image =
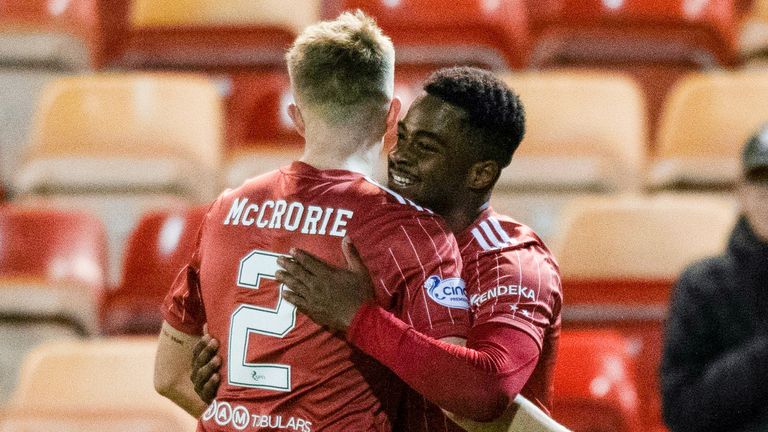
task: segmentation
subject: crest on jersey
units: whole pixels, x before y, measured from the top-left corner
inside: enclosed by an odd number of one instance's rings
[[[431,299],[441,305],[450,308],[469,310],[469,301],[466,294],[465,283],[462,278],[452,278],[442,279],[436,275],[432,275],[424,283],[424,288]]]

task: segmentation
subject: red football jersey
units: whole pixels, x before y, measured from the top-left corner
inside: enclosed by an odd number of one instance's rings
[[[419,330],[436,338],[465,335],[469,321],[468,302],[461,289],[464,307],[448,307],[424,292],[424,283],[434,279],[460,281],[461,266],[457,244],[439,218],[359,174],[340,170],[318,170],[299,161],[289,166],[249,181],[238,189],[225,191],[212,205],[201,228],[197,250],[189,265],[181,272],[163,305],[164,317],[175,329],[200,336],[205,322],[209,333],[220,341],[224,363],[221,369],[222,383],[215,400],[201,419],[200,428],[207,431],[271,430],[300,431],[332,430],[379,431],[390,430],[402,390],[398,380],[380,365],[347,343],[342,334],[331,333],[297,312],[295,306],[282,300],[281,288],[274,281],[277,257],[293,247],[304,249],[326,261],[342,267],[345,263],[340,245],[344,236],[351,237],[375,281],[377,302]],[[462,303],[462,299],[455,298],[449,306]]]
[[[561,326],[562,289],[558,265],[550,251],[530,228],[508,217],[499,214],[488,208],[463,232],[457,236],[463,262],[463,276],[470,301],[473,318],[473,326],[490,322],[502,323],[517,328],[532,337],[541,350],[538,362],[531,376],[520,393],[548,413],[551,409],[553,389],[553,372]],[[415,392],[409,390],[404,429],[411,431],[464,431],[443,414],[442,410]]]

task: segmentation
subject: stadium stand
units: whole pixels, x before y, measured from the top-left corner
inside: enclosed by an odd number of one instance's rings
[[[96,314],[96,299],[106,284],[106,241],[103,227],[97,219],[83,213],[52,211],[7,205],[0,208],[0,312],[0,342],[4,347],[0,354],[3,373],[0,379],[0,402],[7,397],[16,380],[18,367],[24,354],[39,343],[51,339],[67,338],[95,334],[97,329]]]
[[[646,0],[609,1],[605,0],[541,0],[530,8],[532,50],[530,68],[545,68],[580,67],[620,70],[631,73],[640,83],[647,97],[649,119],[653,128],[656,124],[657,112],[669,88],[682,76],[691,71],[733,66],[736,59],[736,29],[739,21],[732,0],[693,1],[681,0],[656,1]]]
[[[493,206],[532,226],[549,244],[557,238],[561,208],[571,200],[581,196],[619,193],[637,190],[641,183],[647,141],[646,122],[643,95],[631,79],[622,75],[563,71],[554,72],[510,74],[504,76],[505,81],[519,93],[526,110],[527,127],[526,134],[510,165],[502,173],[494,193]]]
[[[619,333],[609,330],[577,330],[561,332],[558,359],[554,372],[555,392],[553,411],[555,418],[569,428],[578,432],[628,432],[641,431],[640,409],[634,377],[634,361],[626,351],[626,341]]]
[[[656,430],[661,424],[657,369],[661,357],[663,324],[673,283],[686,265],[705,256],[718,254],[722,249],[736,218],[736,207],[733,202],[709,196],[693,196],[670,194],[650,198],[636,197],[585,199],[574,201],[564,211],[560,249],[556,251],[563,278],[563,287],[568,299],[563,309],[563,327],[567,329],[612,329],[620,332],[629,340],[629,350],[637,365],[636,377],[644,430]]]
[[[137,75],[123,75],[118,74],[74,77],[57,80],[47,88],[40,103],[27,154],[14,180],[20,201],[41,205],[44,200],[55,206],[89,208],[101,216],[108,230],[110,245],[110,280],[117,282],[124,240],[140,214],[152,208],[176,205],[180,202],[203,202],[213,199],[218,192],[217,180],[221,156],[222,126],[220,99],[214,86],[207,80],[185,76]]]
[[[758,68],[765,65],[768,60],[768,1],[764,0],[758,0],[753,2],[752,6],[748,11],[745,21],[741,27],[741,31],[739,35],[739,49],[742,60],[749,66]]]
[[[458,2],[447,0],[325,0],[323,16],[327,18],[333,17],[345,10],[361,9],[375,18],[386,34],[391,37],[396,47],[398,67],[409,65],[450,66],[456,64],[474,65],[496,70],[519,69],[525,65],[528,55],[528,33],[525,4],[522,0],[489,1],[485,0],[470,0]]]
[[[153,384],[153,366],[157,342],[155,338],[139,338],[127,339],[116,338],[110,339],[86,341],[54,342],[42,345],[28,355],[23,365],[18,385],[6,408],[6,417],[21,416],[33,412],[63,417],[74,417],[69,421],[90,423],[99,421],[93,415],[107,412],[130,417],[141,411],[151,412],[155,418],[168,422],[174,419],[183,423],[183,428],[172,429],[180,431],[195,431],[196,420],[169,401],[155,392]]]
[[[203,0],[132,0],[124,40],[109,63],[114,67],[141,68],[207,68],[216,69],[255,66],[282,68],[284,52],[299,32],[306,26],[318,20],[320,13],[320,0],[295,0],[288,4],[281,0],[230,0],[214,2]]]
[[[108,293],[102,301],[100,313],[103,333],[110,335],[141,334],[154,335],[159,332],[163,319],[160,312],[161,303],[179,272],[187,263],[193,254],[198,231],[208,207],[202,206],[196,208],[151,212],[145,215],[139,222],[129,238],[126,247],[122,282],[119,288]]]
[[[702,74],[682,80],[670,95],[663,112],[657,140],[658,147],[649,172],[648,185],[653,189],[693,188],[698,189],[720,189],[733,186],[739,175],[741,145],[768,120],[768,74],[764,71],[744,71]]]

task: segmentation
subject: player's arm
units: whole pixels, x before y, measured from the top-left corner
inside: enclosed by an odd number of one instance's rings
[[[176,329],[164,321],[161,329],[155,362],[154,379],[154,385],[157,392],[171,400],[191,415],[197,418],[204,412],[207,406],[196,393],[192,383],[189,378],[192,371],[193,349],[201,337],[190,335]]]
[[[486,423],[476,422],[447,413],[448,417],[468,432],[570,432],[567,428],[559,424],[546,413],[534,404],[519,394],[515,399],[512,404],[500,418],[492,422]]]
[[[417,391],[442,408],[461,416],[477,421],[489,421],[501,415],[516,396],[532,373],[539,356],[539,347],[530,336],[509,325],[496,323],[475,327],[470,330],[468,346],[464,347],[430,337],[371,302],[373,290],[364,265],[356,255],[345,250],[350,270],[335,268],[302,251],[294,251],[294,260],[282,260],[281,264],[286,270],[277,273],[277,278],[294,292],[286,292],[286,298],[314,320],[340,330],[346,330],[350,341],[364,351],[381,362]],[[449,342],[459,342],[455,338]]]

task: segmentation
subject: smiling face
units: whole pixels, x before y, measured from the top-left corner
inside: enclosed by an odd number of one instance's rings
[[[466,181],[469,170],[476,158],[467,142],[472,139],[466,124],[467,113],[460,108],[429,94],[423,94],[414,101],[406,116],[398,125],[398,144],[389,154],[388,184],[390,188],[408,198],[443,215],[456,200],[460,200],[466,192]]]

